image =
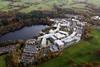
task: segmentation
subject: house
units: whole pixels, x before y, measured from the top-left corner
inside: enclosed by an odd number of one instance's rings
[[[26,44],[23,50],[22,57],[21,58],[21,62],[25,63],[29,63],[33,61],[34,59],[34,55],[38,53],[36,48],[35,45],[36,44],[35,41],[37,40],[33,39],[30,39],[26,41]]]
[[[69,35],[68,32],[62,31],[58,31],[58,32],[67,36]]]
[[[54,35],[57,39],[61,39],[65,37],[65,35],[60,33],[55,33]]]
[[[33,61],[34,59],[34,55],[37,54],[37,49],[32,45],[26,45],[23,51],[21,59],[21,62],[25,63],[29,63]]]
[[[60,47],[58,48],[63,48],[64,47],[64,43],[60,40],[55,40],[54,43],[55,44],[58,46]]]
[[[35,44],[36,40],[37,39],[30,39],[26,41],[25,44]]]
[[[58,52],[59,51],[59,47],[58,49],[57,45],[50,45],[49,49],[50,49],[51,52]]]

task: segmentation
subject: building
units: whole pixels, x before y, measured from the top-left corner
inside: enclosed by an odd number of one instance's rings
[[[50,29],[48,33],[43,32],[44,34],[40,36],[36,39],[30,39],[26,41],[26,44],[23,50],[22,56],[21,58],[21,62],[26,63],[35,62],[37,54],[39,54],[39,52],[43,52],[42,53],[40,56],[42,55],[42,57],[48,57],[48,52],[50,51],[52,53],[59,52],[63,50],[65,48],[73,44],[74,43],[76,43],[80,41],[81,39],[82,34],[83,32],[82,30],[85,24],[86,23],[80,22],[81,21],[75,19],[71,19],[71,22],[67,21],[67,19],[60,19],[56,18],[58,19],[49,19],[55,23],[51,26],[56,28],[54,29]],[[67,30],[67,27],[69,31],[63,30],[62,30],[63,28],[61,27],[66,27]],[[36,47],[39,46],[38,48]]]

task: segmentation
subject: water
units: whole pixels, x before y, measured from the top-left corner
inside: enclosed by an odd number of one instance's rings
[[[0,41],[12,40],[25,39],[29,39],[34,37],[32,36],[36,36],[41,30],[46,28],[48,26],[44,25],[32,25],[34,26],[26,27],[25,27],[21,29],[14,32],[9,32],[11,33],[5,34],[5,35],[0,37]]]

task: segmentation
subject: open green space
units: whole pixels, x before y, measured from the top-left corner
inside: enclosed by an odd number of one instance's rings
[[[80,8],[85,6],[85,4],[71,4],[74,3],[74,0],[15,0],[16,2],[1,0],[0,1],[0,11],[11,11],[15,9],[16,11],[23,12],[27,12],[25,13],[30,12],[33,10],[51,10],[55,7],[53,6],[57,6],[63,8],[67,8],[76,7]],[[100,7],[99,3],[100,5],[100,0],[89,0],[86,2],[91,3],[95,5]]]
[[[99,8],[100,6],[100,0],[88,0],[88,2],[98,6]]]
[[[6,64],[5,59],[6,55],[2,55],[1,57],[0,55],[0,67],[6,67]]]

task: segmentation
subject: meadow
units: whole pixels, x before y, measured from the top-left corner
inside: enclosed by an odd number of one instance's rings
[[[83,7],[84,9],[85,5],[86,4],[73,4],[74,2],[74,0],[15,0],[15,2],[12,1],[0,0],[0,11],[7,11],[5,12],[9,11],[13,11],[14,10],[18,12],[26,12],[26,13],[30,12],[34,10],[50,10],[54,9],[54,6],[57,6],[63,8],[70,8],[74,7],[81,8]],[[99,3],[100,5],[100,0],[87,0],[88,3],[91,3],[99,7],[100,7]]]

